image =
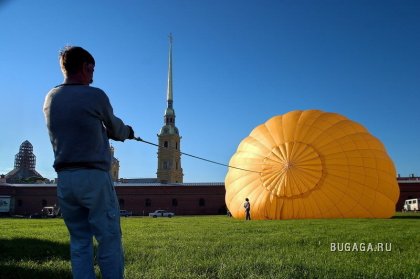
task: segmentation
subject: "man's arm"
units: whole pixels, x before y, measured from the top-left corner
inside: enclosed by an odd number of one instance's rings
[[[108,97],[103,93],[102,115],[103,119],[102,120],[107,130],[108,138],[119,141],[123,141],[126,139],[134,139],[134,132],[131,126],[125,125],[123,121],[119,118],[114,115],[113,110]]]

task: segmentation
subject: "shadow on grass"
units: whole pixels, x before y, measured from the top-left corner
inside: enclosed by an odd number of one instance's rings
[[[69,244],[68,244],[33,238],[14,238],[12,239],[0,239],[0,278],[71,278],[71,272],[65,265],[62,269],[56,266],[51,266],[51,262],[62,261],[66,261],[70,262],[69,248]]]
[[[417,215],[405,215],[407,216],[401,215],[393,216],[392,219],[415,219],[420,220],[420,213]]]

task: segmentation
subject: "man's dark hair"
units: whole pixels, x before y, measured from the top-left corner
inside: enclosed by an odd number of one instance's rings
[[[84,63],[91,64],[95,65],[95,61],[93,57],[89,52],[82,48],[77,46],[66,46],[61,50],[59,55],[60,59],[60,64],[62,69],[65,74],[70,75],[74,74],[81,71]]]

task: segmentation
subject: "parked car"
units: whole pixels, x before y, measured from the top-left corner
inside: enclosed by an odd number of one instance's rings
[[[43,207],[42,211],[41,209],[41,214],[43,218],[54,218],[60,216],[61,212],[60,213],[60,208],[55,206],[45,206],[47,207]]]
[[[420,203],[420,199],[406,199],[403,207],[403,211],[412,211],[416,212],[419,211]]]
[[[130,211],[124,210],[120,210],[120,216],[121,216],[125,217],[132,216],[132,212]]]
[[[149,216],[154,218],[161,217],[166,217],[171,218],[176,215],[175,214],[171,212],[169,212],[165,210],[156,210],[155,212],[151,213],[149,213]]]

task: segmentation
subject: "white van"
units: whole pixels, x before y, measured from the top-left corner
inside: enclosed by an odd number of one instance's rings
[[[50,218],[54,218],[60,215],[60,209],[54,206],[55,207],[51,207],[47,206],[48,207],[43,207],[43,209],[41,211],[41,216],[43,217]]]
[[[420,199],[407,199],[409,200],[405,200],[404,207],[403,206],[403,211],[412,211],[416,212],[419,211],[419,207]]]

